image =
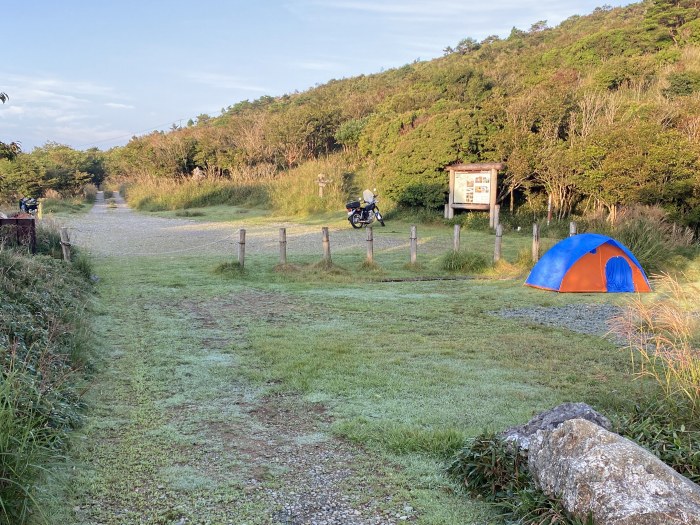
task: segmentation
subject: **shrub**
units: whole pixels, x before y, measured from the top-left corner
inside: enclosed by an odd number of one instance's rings
[[[669,87],[663,90],[664,95],[669,98],[674,98],[680,96],[688,96],[700,90],[700,73],[684,71],[682,72],[671,73],[668,78]]]
[[[345,203],[349,200],[355,200],[364,188],[356,186],[357,178],[354,173],[348,171],[346,159],[340,155],[333,155],[326,158],[311,160],[296,168],[283,172],[277,178],[266,180],[266,189],[272,209],[279,213],[290,215],[304,215],[327,212],[335,212],[345,209]],[[323,189],[323,197],[319,197],[319,187],[317,181],[320,174],[330,181]]]
[[[86,202],[90,203],[94,203],[96,199],[98,189],[96,185],[89,183],[91,184],[86,184],[83,188],[83,196]]]
[[[399,191],[395,190],[391,193],[398,205],[408,207],[425,208],[429,210],[442,210],[446,201],[445,195],[446,191],[444,184],[436,183],[414,183],[406,186]]]
[[[462,228],[474,231],[490,231],[489,218],[488,213],[482,212],[468,212],[459,214],[455,218],[462,227]]]

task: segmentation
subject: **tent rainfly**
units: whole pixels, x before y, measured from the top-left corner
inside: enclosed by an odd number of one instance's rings
[[[642,267],[632,253],[621,243],[609,237],[599,234],[586,233],[570,237],[559,242],[546,252],[533,268],[525,283],[532,287],[561,292],[651,292],[649,282]]]

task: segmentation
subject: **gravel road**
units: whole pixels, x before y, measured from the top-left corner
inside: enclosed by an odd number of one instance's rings
[[[234,227],[229,223],[195,221],[188,219],[174,219],[136,213],[127,206],[119,194],[115,193],[112,203],[104,201],[103,193],[99,192],[95,205],[86,216],[69,220],[66,225],[71,229],[71,242],[86,249],[95,257],[126,256],[132,257],[201,254],[213,255],[226,253],[235,254],[238,246],[238,227],[246,228],[246,254],[279,254],[279,228],[287,227],[287,249],[289,256],[300,255],[322,254],[321,227],[280,222],[254,226],[248,229],[243,222]],[[333,253],[348,251],[364,253],[366,242],[366,230],[354,230],[346,223],[341,227],[329,228]],[[408,255],[409,244],[408,232],[404,240],[395,236],[381,235],[383,228],[376,228],[374,239],[375,250],[396,249],[405,249]],[[420,244],[437,243],[448,245],[449,239],[423,239]]]

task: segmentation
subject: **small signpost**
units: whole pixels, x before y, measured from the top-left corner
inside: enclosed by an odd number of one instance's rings
[[[331,182],[331,179],[326,179],[324,174],[319,174],[317,181],[316,181],[319,187],[319,197],[323,199],[324,188],[327,184]]]

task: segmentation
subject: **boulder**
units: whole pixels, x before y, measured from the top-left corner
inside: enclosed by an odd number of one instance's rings
[[[606,429],[611,429],[611,424],[609,420],[585,403],[564,403],[550,410],[543,412],[536,416],[527,423],[523,425],[512,427],[503,432],[500,436],[506,441],[515,443],[520,448],[524,450],[528,450],[531,437],[537,432],[541,430],[552,430],[556,428],[566,421],[573,419],[585,419],[594,423]]]
[[[528,465],[536,484],[546,493],[559,499],[568,511],[580,517],[585,517],[591,512],[595,523],[607,525],[666,525],[673,524],[700,525],[700,487],[671,469],[652,454],[633,442],[584,419],[572,419],[563,423],[553,430],[540,430],[529,440]]]

